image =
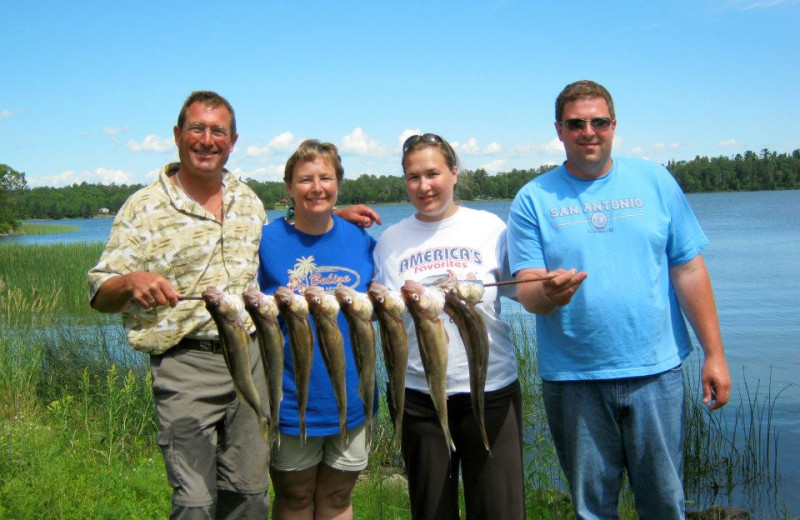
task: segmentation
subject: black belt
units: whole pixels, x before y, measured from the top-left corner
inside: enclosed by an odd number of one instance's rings
[[[222,342],[219,340],[207,340],[191,338],[184,338],[174,347],[189,350],[203,351],[218,354],[222,354]]]
[[[223,353],[222,341],[218,340],[207,340],[184,337],[174,348],[181,348],[187,350],[194,350],[208,352],[216,354],[220,354]],[[251,340],[255,340],[256,334],[255,332],[250,335]]]

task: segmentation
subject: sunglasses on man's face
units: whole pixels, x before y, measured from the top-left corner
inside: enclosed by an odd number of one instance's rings
[[[584,129],[586,123],[589,123],[594,130],[601,131],[608,129],[612,123],[612,119],[605,117],[599,117],[588,120],[577,118],[567,119],[560,123],[561,124],[571,131],[579,131]]]

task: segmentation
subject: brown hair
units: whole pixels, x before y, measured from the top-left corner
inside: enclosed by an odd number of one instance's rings
[[[605,100],[608,106],[611,119],[615,119],[615,113],[614,104],[611,96],[607,89],[601,85],[591,80],[581,80],[572,83],[566,86],[557,97],[555,105],[555,110],[556,122],[562,121],[564,106],[568,103],[579,99],[590,98],[601,98]]]
[[[405,174],[405,159],[408,154],[429,147],[435,148],[441,152],[448,167],[452,170],[458,167],[458,158],[456,152],[448,142],[437,134],[430,133],[426,133],[422,135],[418,135],[409,137],[404,145],[401,162]]]
[[[222,96],[212,91],[193,91],[187,98],[183,105],[179,114],[177,124],[178,128],[183,129],[188,111],[190,106],[196,102],[201,102],[207,106],[215,108],[221,105],[225,106],[231,114],[231,135],[236,135],[236,122],[234,110],[230,103]]]
[[[313,161],[320,157],[324,158],[334,167],[338,183],[341,184],[344,174],[344,170],[341,162],[341,158],[335,145],[331,143],[323,143],[315,139],[310,139],[302,142],[296,151],[289,158],[286,163],[284,171],[284,181],[287,185],[292,183],[294,169],[298,162]]]

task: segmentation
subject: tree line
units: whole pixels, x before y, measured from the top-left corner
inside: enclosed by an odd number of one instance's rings
[[[8,232],[22,219],[90,218],[103,213],[115,214],[127,198],[143,185],[108,185],[83,183],[59,188],[47,187],[29,188],[23,174],[4,164],[0,164],[0,233]],[[763,148],[760,153],[750,151],[730,157],[722,156],[712,158],[700,156],[688,161],[670,161],[665,165],[685,192],[747,191],[785,189],[800,189],[800,149],[780,154]],[[537,168],[511,171],[490,175],[483,169],[461,170],[456,195],[462,200],[511,199],[523,185],[533,178],[552,169],[556,165],[545,165]],[[401,175],[380,175],[364,174],[356,179],[343,179],[338,201],[342,205],[358,203],[377,204],[409,202],[404,182]],[[283,182],[246,179],[246,183],[253,189],[269,210],[287,196]]]

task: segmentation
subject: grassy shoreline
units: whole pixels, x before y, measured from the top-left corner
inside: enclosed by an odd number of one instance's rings
[[[42,518],[44,510],[52,518],[164,518],[169,508],[170,491],[158,447],[147,358],[129,349],[122,336],[118,317],[93,313],[87,305],[85,273],[98,259],[103,244],[11,245],[0,248],[0,447],[0,519]],[[772,407],[778,396],[759,388],[748,389],[738,410],[710,415],[699,402],[692,362],[687,364],[689,423],[685,448],[687,507],[698,510],[712,504],[730,505],[744,486],[769,489],[777,479],[778,436],[771,426]],[[558,463],[545,420],[535,358],[535,330],[523,315],[509,317],[523,392],[523,414],[527,509],[530,518],[569,518],[573,516]],[[370,463],[353,494],[357,518],[409,518],[407,494],[385,402],[382,397]],[[629,491],[622,494],[621,519],[636,519]],[[788,517],[777,501],[756,506],[770,512],[770,517]]]

